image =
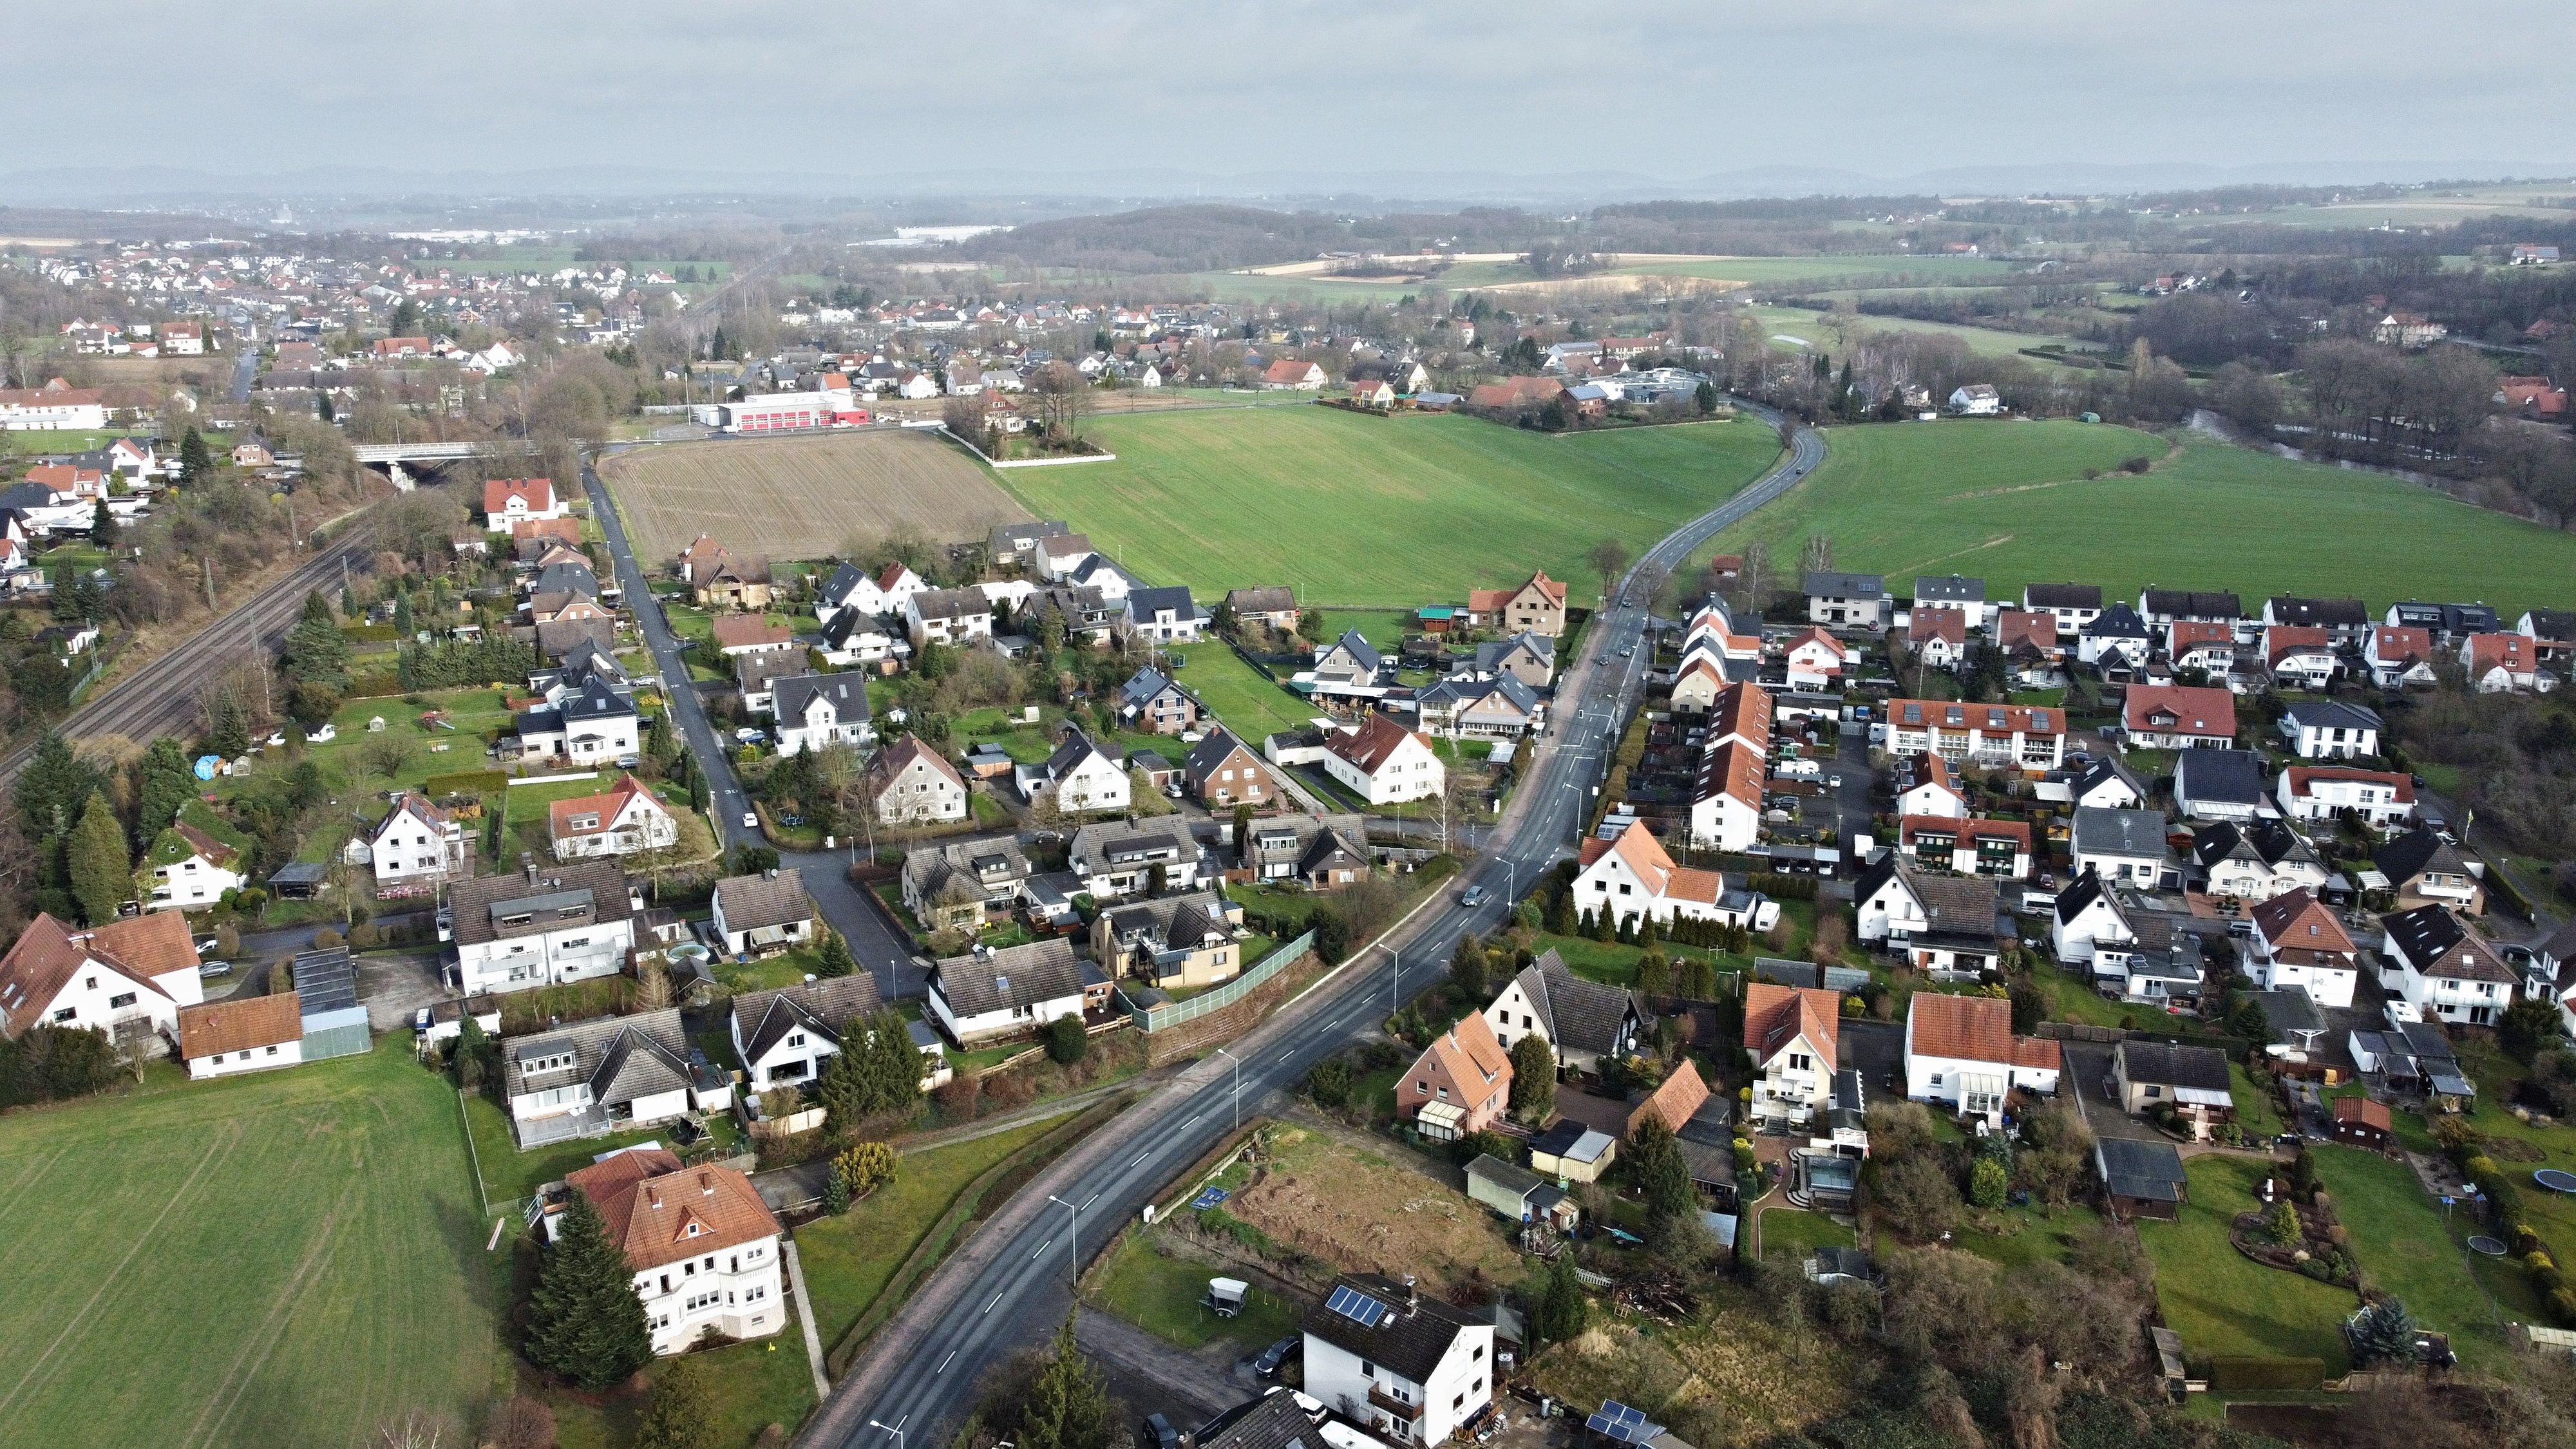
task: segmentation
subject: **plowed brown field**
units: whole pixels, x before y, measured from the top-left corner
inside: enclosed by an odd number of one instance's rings
[[[1031,515],[993,483],[983,467],[956,446],[926,432],[883,430],[752,441],[722,440],[643,449],[609,458],[599,467],[647,568],[673,558],[702,532],[712,534],[737,553],[764,554],[775,559],[813,558],[843,552],[854,538],[876,538],[907,530],[942,543],[981,540],[993,524],[1028,519]]]

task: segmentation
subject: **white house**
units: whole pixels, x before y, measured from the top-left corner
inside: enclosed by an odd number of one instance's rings
[[[1507,1050],[1521,1037],[1534,1034],[1549,1043],[1561,1068],[1587,1074],[1598,1073],[1601,1062],[1630,1056],[1649,1023],[1631,992],[1576,976],[1553,947],[1517,973],[1482,1012],[1498,1040]]]
[[[956,645],[977,638],[990,638],[993,633],[992,605],[980,590],[972,588],[926,590],[910,595],[901,602],[909,640],[918,648],[933,643]]]
[[[1856,652],[1820,627],[1810,625],[1799,635],[1791,639],[1784,650],[1786,681],[1791,689],[1823,690],[1840,688],[1841,682],[1856,660]]]
[[[2051,915],[2051,951],[2062,966],[2091,965],[2097,942],[2120,942],[2131,939],[2131,931],[2115,897],[2096,874],[2083,871],[2058,893]]]
[[[1442,1445],[1493,1398],[1495,1327],[1490,1312],[1465,1310],[1421,1294],[1417,1285],[1370,1274],[1347,1274],[1339,1279],[1320,1307],[1309,1310],[1303,1323],[1303,1393],[1396,1445]],[[1319,1446],[1332,1444],[1329,1429],[1312,1437]]]
[[[556,494],[550,478],[492,479],[485,482],[483,498],[488,531],[509,534],[516,523],[559,519],[569,516],[569,502]]]
[[[2537,643],[2520,633],[2473,633],[2461,642],[2459,651],[2469,686],[2481,693],[2520,692],[2549,692],[2557,685],[2555,676],[2539,668]]]
[[[193,803],[156,840],[147,858],[148,889],[143,903],[146,910],[200,910],[219,905],[225,893],[247,884],[244,848],[213,833],[221,825],[209,815],[193,820],[189,816],[205,807]]]
[[[291,991],[181,1007],[177,1014],[177,1054],[195,1080],[295,1065],[302,1061],[303,1022],[298,993]]]
[[[700,1094],[678,1008],[671,1007],[625,1016],[605,1016],[502,1040],[502,1087],[509,1104],[514,1132],[522,1149],[671,1120],[687,1113]],[[730,1105],[730,1077],[721,1088],[724,1103]]]
[[[1997,388],[1986,384],[1971,384],[1955,388],[1948,401],[1949,410],[1957,416],[1992,416],[2000,414],[2003,408]]]
[[[1968,814],[1965,799],[1955,785],[1949,765],[1938,755],[1925,754],[1908,757],[1901,768],[1910,768],[1910,783],[1901,782],[1896,799],[1896,813],[1902,818],[1963,818]]]
[[[2338,701],[2302,701],[2286,707],[2277,728],[2294,756],[2304,759],[2346,759],[2378,755],[2382,723],[2375,711]]]
[[[430,885],[466,874],[469,845],[464,828],[446,812],[416,793],[405,793],[373,831],[368,845],[374,876],[380,891],[388,887]]]
[[[2438,681],[2432,666],[2435,648],[2430,632],[2420,627],[2373,626],[2362,658],[2375,684],[2384,690],[2408,685],[2429,686]]]
[[[605,793],[551,802],[549,809],[549,829],[554,857],[560,861],[596,856],[618,856],[676,845],[679,835],[678,821],[664,804],[630,775],[621,774],[618,783]]]
[[[1952,1106],[1963,1115],[1982,1118],[1991,1126],[2000,1126],[2006,1102],[2014,1089],[2049,1096],[2057,1091],[2061,1062],[2058,1042],[2012,1034],[2010,1002],[1998,998],[1917,991],[1910,1000],[1903,1051],[1908,1096],[1913,1100]]]
[[[863,969],[845,977],[811,980],[788,988],[747,992],[733,998],[728,1024],[732,1042],[751,1091],[807,1082],[819,1076],[826,1061],[843,1051],[843,1034],[853,1020],[874,1015],[883,1005],[872,975]]]
[[[2279,684],[2315,690],[2327,688],[2341,665],[2329,630],[2319,626],[2274,625],[2266,627],[2263,644],[2267,664]]]
[[[1124,605],[1128,621],[1141,637],[1160,643],[1197,641],[1204,619],[1186,586],[1136,588],[1127,594]]]
[[[2097,875],[2087,871],[2058,894],[2051,920],[2052,945],[2062,966],[2088,966],[2097,992],[2121,998],[2163,1004],[2200,997],[2205,982],[2201,938],[2184,926],[2181,913],[2160,911],[2134,899],[2124,899]]]
[[[772,683],[772,702],[777,750],[784,757],[835,744],[858,746],[874,738],[865,673],[813,674],[780,677]]]
[[[2073,872],[2096,871],[2106,881],[2151,890],[2179,882],[2179,873],[2171,866],[2165,818],[2160,812],[2079,807],[2073,813],[2071,851]]]
[[[863,788],[881,824],[942,823],[965,819],[969,809],[969,787],[958,769],[937,752],[909,734],[879,753],[870,763]]]
[[[1895,754],[1939,754],[1953,764],[2011,768],[2034,773],[2056,768],[2063,762],[2067,718],[2063,712],[2052,708],[1896,698],[1888,703],[1888,752]]]
[[[575,765],[602,766],[641,752],[640,713],[633,695],[610,684],[604,677],[592,675],[576,690],[563,695],[559,702],[522,711],[515,721],[522,756],[540,759],[561,759]]]
[[[2195,862],[2206,873],[2205,894],[2215,897],[2260,903],[2297,888],[2322,889],[2331,875],[2320,856],[2296,830],[2280,819],[2266,819],[2244,823],[2222,821],[2196,831],[2192,849]]]
[[[2489,945],[2445,905],[2427,905],[2381,918],[2387,941],[2380,970],[2380,985],[2427,1015],[2447,1022],[2491,1026],[2512,1002],[2518,978]]]
[[[2415,814],[2416,796],[2411,777],[2405,774],[2334,767],[2291,767],[2283,770],[2276,780],[2276,798],[2285,816],[2305,824],[2331,820],[2348,809],[2373,826],[2386,831],[2410,822]]]
[[[1426,737],[1401,725],[1387,714],[1372,711],[1358,730],[1335,734],[1326,740],[1324,765],[1329,775],[1373,805],[1437,797],[1445,787],[1445,768]]]
[[[2185,819],[2251,821],[2264,803],[2265,791],[2261,781],[2261,756],[2251,751],[2218,748],[2186,751],[2175,762],[2172,794]]]
[[[661,1147],[633,1147],[566,1175],[566,1185],[592,1201],[628,1260],[657,1356],[684,1353],[712,1333],[726,1340],[758,1339],[781,1332],[788,1320],[780,1268],[782,1227],[745,1174],[716,1165],[684,1166],[676,1155]]]
[[[1998,964],[2000,943],[1996,929],[2000,894],[1993,879],[1929,874],[1917,870],[1898,851],[1885,851],[1857,880],[1854,887],[1858,940],[1882,947],[1914,967],[1943,977],[1974,976]]]
[[[1015,779],[1025,799],[1034,805],[1041,795],[1052,795],[1059,810],[1072,813],[1126,809],[1132,797],[1132,782],[1124,763],[1079,729],[1069,728],[1065,739],[1047,761],[1035,766],[1014,766]]]
[[[1704,750],[1690,813],[1692,844],[1728,853],[1742,853],[1758,841],[1763,812],[1765,761],[1761,750],[1731,739]]]
[[[1607,912],[1612,920],[1642,917],[1666,926],[1678,919],[1720,922],[1766,932],[1781,914],[1779,904],[1751,890],[1729,890],[1723,872],[1678,866],[1643,822],[1633,822],[1614,840],[1588,838],[1582,842],[1580,870],[1572,885],[1577,911]]]
[[[965,955],[939,959],[930,972],[927,995],[931,1012],[948,1035],[962,1047],[1033,1032],[1059,1018],[1083,1016],[1085,995],[1083,970],[1069,939],[1054,938],[996,950],[975,950]]]
[[[814,938],[814,908],[799,871],[772,868],[759,874],[729,877],[716,883],[712,902],[714,927],[726,951],[738,955],[764,954],[810,943]]]
[[[872,617],[902,613],[905,602],[913,596],[930,590],[931,586],[905,564],[899,561],[888,563],[878,575],[872,577],[849,563],[840,564],[816,594],[817,622],[828,625],[843,612],[853,610]]]
[[[2320,902],[2311,890],[2301,888],[2280,894],[2256,906],[2250,914],[2254,933],[2243,947],[2245,972],[2263,991],[2302,987],[2319,1007],[2350,1008],[2359,974],[2359,950],[2333,912]]]
[[[2227,748],[2234,744],[2236,729],[2234,695],[2224,687],[2134,684],[2128,688],[2123,706],[2123,727],[2132,745],[2153,749]]]
[[[40,912],[0,960],[0,1035],[15,1040],[35,1026],[98,1029],[112,1037],[125,1030],[168,1036],[176,1031],[178,1010],[202,1002],[199,961],[185,916],[174,913],[150,913],[80,930]]]
[[[1840,993],[1830,990],[1784,986],[1757,980],[1745,988],[1743,1041],[1757,1074],[1749,1114],[1757,1123],[1805,1128],[1819,1121],[1829,1101],[1832,1078],[1838,1068]]]
[[[543,868],[530,856],[519,871],[499,875],[456,878],[450,886],[452,932],[458,955],[456,986],[468,995],[521,990],[617,974],[635,944],[633,918],[637,908],[621,868],[614,859],[579,859]]]
[[[1067,849],[1067,869],[1097,901],[1113,900],[1147,892],[1159,866],[1165,891],[1193,889],[1201,883],[1207,852],[1199,845],[1185,817],[1176,815],[1135,822],[1119,821],[1090,824],[1075,831]]]

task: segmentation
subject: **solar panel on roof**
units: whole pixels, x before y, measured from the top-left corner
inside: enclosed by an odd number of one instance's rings
[[[335,949],[301,953],[294,959],[292,970],[293,985],[298,994],[300,1011],[307,1016],[356,1006],[354,964],[345,951]]]
[[[1377,1327],[1389,1314],[1387,1307],[1379,1300],[1346,1285],[1336,1287],[1326,1305],[1328,1309],[1364,1326]]]
[[[1645,1444],[1662,1435],[1664,1427],[1649,1422],[1641,1411],[1613,1400],[1605,1400],[1600,1411],[1588,1416],[1586,1428],[1620,1444]]]

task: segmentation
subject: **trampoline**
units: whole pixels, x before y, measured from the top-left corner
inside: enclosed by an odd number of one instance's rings
[[[2507,1253],[2507,1244],[2493,1237],[2482,1235],[2475,1235],[2467,1239],[2467,1246],[2476,1253],[2492,1258],[2501,1258]]]
[[[2546,1169],[2535,1170],[2534,1180],[2540,1186],[2551,1191],[2564,1194],[2576,1194],[2576,1174],[2556,1169]]]

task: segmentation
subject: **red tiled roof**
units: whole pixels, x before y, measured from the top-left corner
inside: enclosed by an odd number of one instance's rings
[[[623,1248],[631,1266],[639,1271],[779,1235],[782,1227],[744,1174],[718,1166],[683,1167],[674,1153],[658,1148],[623,1151],[601,1163],[566,1174],[566,1182],[589,1198],[607,1221],[608,1236]]]
[[[1628,1122],[1629,1135],[1633,1138],[1649,1117],[1660,1118],[1667,1128],[1677,1133],[1705,1105],[1711,1094],[1694,1063],[1686,1057],[1643,1103],[1631,1113]]]
[[[2267,628],[2265,636],[2266,665],[2275,668],[2290,654],[2304,652],[2331,652],[2332,645],[2329,632],[2324,627],[2276,625]]]
[[[2521,675],[2533,673],[2536,668],[2532,639],[2518,633],[2481,633],[2470,636],[2473,672],[2481,675],[2499,666],[2513,674]]]
[[[506,512],[512,497],[522,500],[530,511],[550,511],[555,504],[551,480],[546,478],[486,480],[484,493],[484,512],[488,515]]]
[[[1833,991],[1756,981],[1746,988],[1743,1040],[1759,1067],[1794,1039],[1804,1035],[1827,1072],[1838,1071],[1838,1034],[1840,1015],[1840,994]]]
[[[265,996],[184,1006],[177,1013],[181,1060],[185,1061],[301,1040],[300,998],[294,990]]]
[[[1914,1053],[1951,1059],[2054,1069],[2060,1066],[2059,1046],[2055,1041],[2015,1036],[2011,1031],[2011,1003],[1994,997],[1953,995],[1918,990],[1910,1000],[1909,1043]]]
[[[2416,798],[2411,776],[2399,773],[2371,771],[2347,768],[2290,766],[2287,774],[2294,797],[2310,795],[2312,782],[2330,781],[2385,784],[2393,789],[2395,802],[2412,805]]]
[[[1365,774],[1374,775],[1407,739],[1421,739],[1416,733],[1399,724],[1389,715],[1373,712],[1356,732],[1335,734],[1326,740],[1324,748],[1347,760]]]
[[[2391,1112],[2387,1104],[2362,1096],[2351,1096],[2334,1099],[2333,1116],[2337,1122],[2352,1122],[2386,1131],[2392,1128]]]
[[[2234,695],[2226,688],[2173,685],[2159,686],[2140,684],[2129,687],[2124,706],[2123,725],[2132,732],[2173,733],[2232,738],[2236,732]]]

